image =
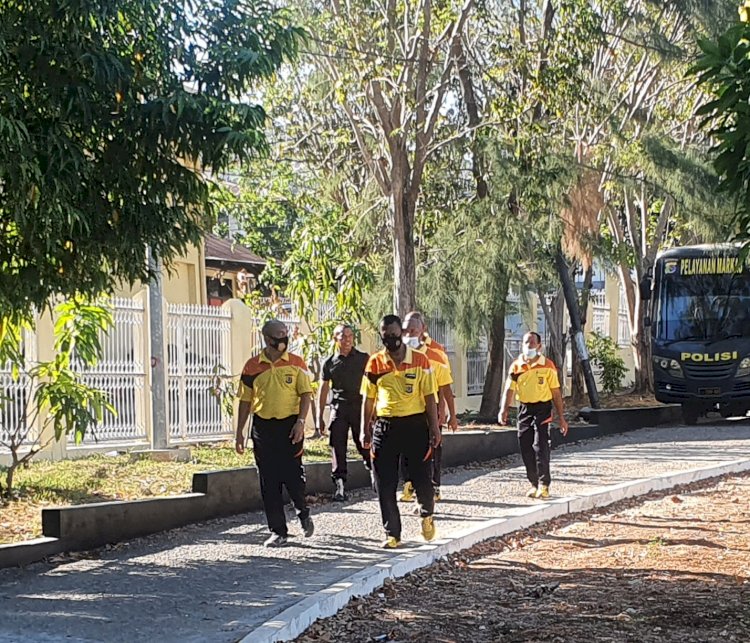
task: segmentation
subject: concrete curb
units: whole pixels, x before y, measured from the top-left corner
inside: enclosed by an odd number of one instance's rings
[[[516,510],[501,518],[492,519],[458,532],[450,537],[430,543],[364,569],[331,586],[304,599],[252,631],[241,639],[239,643],[267,643],[293,640],[317,620],[334,615],[345,606],[352,598],[369,594],[383,585],[386,579],[403,577],[414,570],[428,566],[442,557],[470,547],[487,539],[496,538],[569,513],[577,513],[608,505],[618,501],[721,475],[750,471],[750,459],[742,459],[718,465],[662,475],[605,487],[577,496],[552,500],[546,503]]]

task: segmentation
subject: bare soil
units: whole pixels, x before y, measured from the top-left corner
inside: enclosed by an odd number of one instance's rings
[[[707,481],[615,505],[606,510],[566,517],[477,546],[385,586],[373,596],[354,600],[336,616],[316,623],[296,641],[301,643],[385,641],[451,643],[544,641],[679,642],[748,641],[750,631],[750,474]]]

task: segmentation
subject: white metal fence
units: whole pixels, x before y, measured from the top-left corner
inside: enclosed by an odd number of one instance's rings
[[[74,360],[73,368],[81,373],[85,383],[105,392],[109,401],[116,410],[116,414],[106,412],[102,421],[90,431],[84,439],[84,445],[100,442],[143,442],[147,439],[146,420],[147,409],[144,398],[145,377],[144,354],[144,334],[145,312],[143,302],[135,299],[115,298],[108,303],[112,306],[113,324],[108,333],[102,333],[102,359],[92,368]],[[68,435],[69,444],[74,441],[74,435]]]
[[[231,313],[221,308],[191,305],[170,305],[168,306],[167,325],[168,407],[169,434],[172,441],[194,441],[200,439],[231,434],[231,418],[222,412],[219,398],[211,393],[216,375],[228,375],[231,371]]]
[[[467,351],[467,393],[469,396],[482,394],[486,377],[486,373],[488,358],[488,350],[486,340],[482,340],[478,348]],[[505,380],[511,364],[520,353],[522,341],[519,337],[508,337],[505,341],[504,350],[503,373],[503,381]]]
[[[0,450],[4,449],[3,444],[8,444],[12,434],[23,435],[28,427],[27,421],[28,397],[32,394],[31,387],[32,383],[30,378],[24,373],[20,372],[14,378],[11,363],[0,364],[0,444]],[[36,345],[33,335],[25,330],[22,339],[22,351],[27,362],[32,363],[36,358]],[[33,440],[35,436],[29,435],[25,443]]]

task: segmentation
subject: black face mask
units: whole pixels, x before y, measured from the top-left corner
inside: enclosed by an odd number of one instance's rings
[[[402,338],[399,336],[387,335],[381,338],[381,339],[384,346],[388,351],[393,352],[397,351],[401,347],[402,343]]]
[[[279,348],[282,344],[285,348],[288,346],[289,338],[288,336],[278,338],[269,338],[269,343],[274,349],[279,350]]]

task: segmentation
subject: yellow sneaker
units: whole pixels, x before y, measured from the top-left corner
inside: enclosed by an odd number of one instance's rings
[[[432,516],[428,516],[423,518],[421,527],[423,536],[426,541],[430,541],[434,539],[436,534],[436,529],[434,524],[434,520]]]
[[[386,538],[382,545],[382,548],[387,549],[394,549],[400,547],[401,541],[395,537],[391,536]]]
[[[526,497],[531,498],[536,498],[537,496],[538,491],[537,487],[531,487],[527,493],[526,492]]]
[[[399,499],[400,502],[409,502],[413,501],[415,497],[413,485],[412,483],[408,481],[404,483],[402,493]]]
[[[546,499],[550,497],[549,489],[549,485],[540,485],[535,497],[539,499]]]

